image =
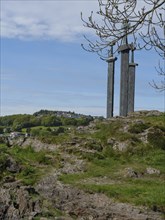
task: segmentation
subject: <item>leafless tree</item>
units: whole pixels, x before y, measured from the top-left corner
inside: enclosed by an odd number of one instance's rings
[[[141,49],[145,48],[147,50],[154,48],[157,53],[161,59],[165,60],[165,18],[164,20],[165,12],[165,7],[164,0],[145,0],[141,1],[135,0],[98,0],[99,9],[94,15],[93,11],[86,21],[81,14],[81,18],[85,27],[87,27],[95,31],[97,38],[95,41],[91,40],[85,36],[84,36],[88,43],[87,47],[83,45],[81,46],[86,50],[92,52],[96,52],[101,57],[107,57],[110,45],[116,45],[115,50],[116,52],[121,44],[124,37],[128,36],[133,44],[137,49]],[[164,68],[159,66],[159,74],[161,71],[161,76],[165,76]],[[156,86],[156,82],[153,82],[153,86],[158,89],[159,87],[162,88],[162,86]]]
[[[159,62],[158,68],[157,66],[156,70],[158,74],[162,79],[159,83],[157,81],[156,83],[154,79],[150,84],[152,87],[161,92],[163,92],[164,91],[165,93],[165,73],[164,66],[162,67]]]

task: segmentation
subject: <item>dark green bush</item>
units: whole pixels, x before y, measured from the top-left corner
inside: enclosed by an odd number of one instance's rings
[[[158,148],[165,150],[165,137],[163,133],[160,129],[156,129],[152,128],[154,129],[148,133],[147,139],[150,144],[155,147]]]
[[[135,133],[136,134],[141,133],[148,128],[149,128],[149,124],[141,123],[137,123],[139,124],[135,124],[131,125],[129,129],[127,130],[131,133]]]
[[[83,152],[81,155],[83,159],[87,159],[88,161],[92,161],[96,159],[101,160],[105,159],[104,155],[103,155],[100,153],[87,153]]]
[[[23,175],[21,176],[26,176],[24,177],[31,175],[35,173],[35,168],[34,168],[30,166],[28,167],[27,167],[23,170],[21,174]]]
[[[103,149],[102,145],[99,143],[88,143],[84,146],[88,149],[95,150],[101,152]]]

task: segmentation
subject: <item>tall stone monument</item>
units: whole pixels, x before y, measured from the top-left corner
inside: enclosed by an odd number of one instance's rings
[[[131,48],[131,45],[129,44],[128,43],[127,35],[128,23],[124,23],[123,26],[125,29],[125,35],[122,40],[122,45],[120,47],[118,51],[121,53],[121,66],[120,85],[120,113],[119,111],[120,116],[127,116],[128,110],[128,86],[129,68],[129,52]]]
[[[129,25],[127,21],[123,23],[123,28],[125,32],[121,45],[118,50],[119,53],[120,51],[121,57],[121,64],[120,69],[121,67],[120,80],[120,106],[119,115],[122,116],[127,116],[129,111],[130,112],[134,112],[134,106],[135,86],[135,70],[137,65],[134,61],[134,52],[135,48],[132,44],[128,44],[127,31],[128,33]],[[113,56],[113,45],[115,44],[112,44],[108,59],[106,60],[108,63],[108,73],[107,94],[107,118],[113,117],[114,101],[114,82],[115,66],[115,62],[117,58]],[[131,63],[130,60],[130,51],[132,52],[131,55]]]
[[[118,59],[115,57],[113,57],[113,47],[114,43],[113,45],[112,43],[110,53],[109,52],[109,57],[106,61],[108,62],[108,72],[107,89],[107,118],[113,117],[114,103],[114,81],[115,65],[115,61]]]
[[[132,51],[131,58],[131,63],[129,63],[129,71],[128,86],[129,84],[128,89],[128,113],[130,112],[134,112],[134,105],[135,89],[135,69],[138,64],[134,63],[134,52],[135,48],[133,47],[132,46],[131,53]]]

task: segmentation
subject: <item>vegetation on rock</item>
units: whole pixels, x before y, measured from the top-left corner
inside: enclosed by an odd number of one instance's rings
[[[121,211],[119,207],[123,207],[123,203],[126,208],[123,219],[128,219],[134,209],[142,209],[134,219],[146,219],[147,215],[151,219],[163,219],[162,215],[165,211],[165,189],[163,184],[165,175],[165,123],[164,113],[157,116],[146,116],[142,114],[122,118],[118,117],[107,120],[104,119],[92,121],[88,126],[73,126],[68,129],[68,125],[64,126],[50,127],[42,126],[34,127],[30,127],[31,137],[25,137],[19,142],[20,137],[13,139],[8,146],[4,143],[0,144],[0,202],[3,204],[0,211],[3,217],[11,218],[11,210],[7,205],[6,201],[11,200],[10,204],[14,207],[12,212],[17,213],[17,218],[25,218],[31,216],[33,220],[42,218],[53,219],[58,216],[66,216],[71,219],[78,219],[91,215],[94,219],[98,219],[104,214],[106,218],[110,214],[119,219],[121,218]],[[19,193],[23,193],[23,198],[27,201],[22,204],[27,204],[21,215],[19,197]],[[93,204],[96,196],[108,205],[104,207],[99,204]],[[151,209],[146,212],[144,208],[139,208],[140,205]],[[34,204],[32,212],[30,209],[32,200]],[[114,209],[108,208],[109,202]],[[142,218],[140,213],[143,213],[144,218]],[[10,187],[15,187],[12,191]],[[82,208],[82,212],[78,211]]]

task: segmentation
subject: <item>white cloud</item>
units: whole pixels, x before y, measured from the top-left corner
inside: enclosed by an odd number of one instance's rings
[[[1,1],[1,36],[9,38],[22,38],[29,39],[33,38],[50,39],[57,39],[63,41],[70,41],[75,40],[78,35],[84,32],[89,32],[88,28],[84,28],[80,16],[80,12],[82,11],[85,17],[89,16],[91,10],[96,10],[98,5],[97,0],[93,1],[12,1]]]
[[[10,38],[41,39],[55,39],[63,41],[71,41],[77,39],[78,36],[83,33],[91,33],[90,29],[83,27],[83,23],[80,18],[80,12],[82,11],[85,19],[89,17],[91,11],[97,12],[98,8],[98,0],[90,0],[86,1],[82,0],[75,1],[75,0],[62,1],[58,0],[50,1],[43,0],[37,1],[30,1],[26,0],[18,1],[5,1],[5,0],[1,2],[1,36],[4,37]],[[140,9],[145,3],[142,1],[138,1],[137,9]],[[100,18],[95,19],[100,21]],[[147,8],[150,6],[146,4]]]

